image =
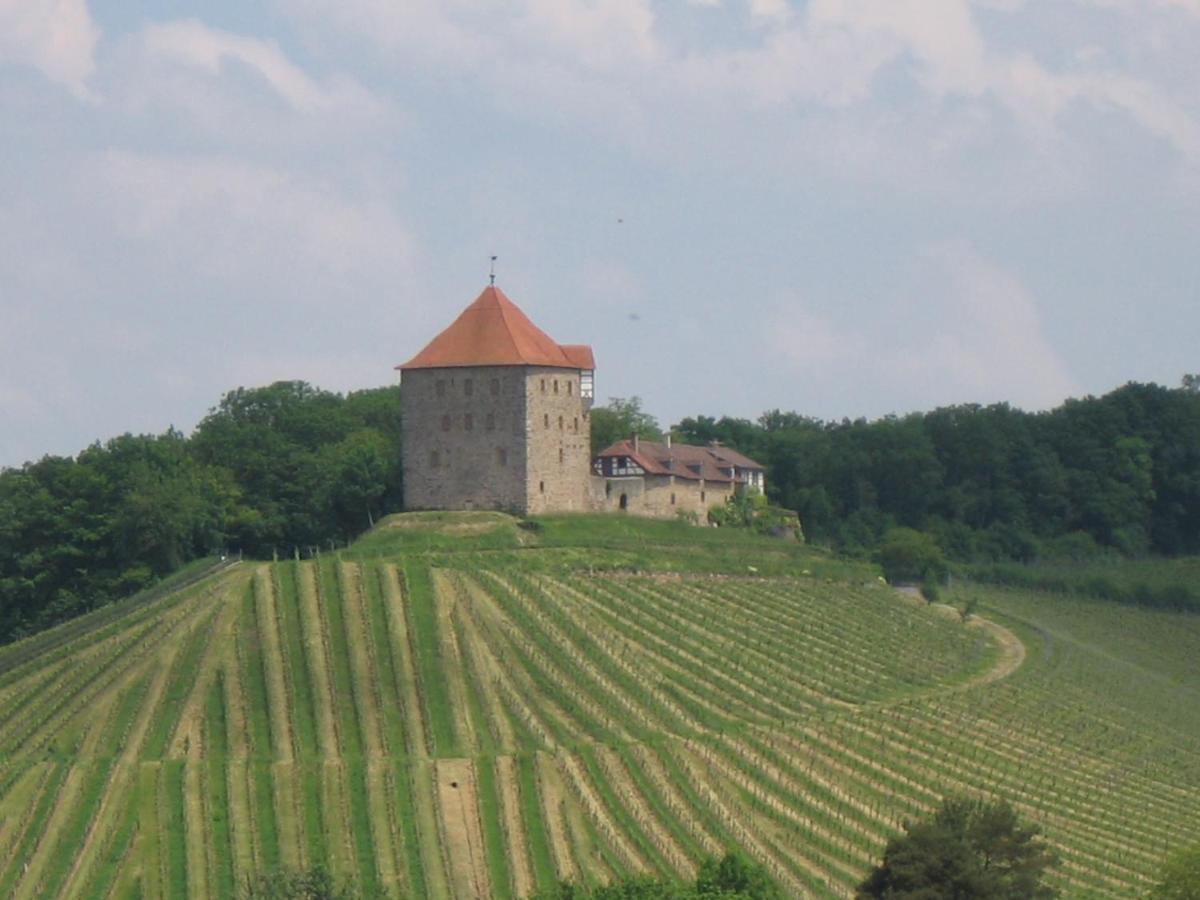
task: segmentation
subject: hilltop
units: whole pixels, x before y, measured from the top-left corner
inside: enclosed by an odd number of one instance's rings
[[[1043,829],[1064,860],[1055,877],[1069,895],[1136,896],[1169,849],[1200,836],[1200,681],[1193,662],[1200,617],[981,587],[970,587],[987,621],[972,622],[892,591],[868,569],[805,547],[745,533],[623,518],[559,517],[525,521],[494,513],[389,516],[347,550],[310,559],[236,563],[183,588],[104,610],[0,651],[0,895],[19,897],[229,896],[248,873],[321,864],[369,889],[418,897],[521,896],[560,877],[599,879],[635,872],[690,874],[702,856],[740,846],[795,895],[845,896],[877,859],[889,835],[955,790],[1003,796]]]

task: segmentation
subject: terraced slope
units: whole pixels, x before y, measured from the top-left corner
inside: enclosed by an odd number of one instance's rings
[[[949,789],[1003,794],[1042,824],[1065,858],[1058,878],[1073,893],[1134,894],[1170,845],[1200,834],[1200,758],[1191,731],[1150,733],[1126,717],[1129,697],[1097,698],[1095,660],[1060,638],[1050,647],[1024,619],[1009,622],[1022,638],[970,627],[876,585],[838,585],[806,579],[556,573],[504,557],[472,557],[468,568],[449,555],[251,564],[119,617],[29,660],[10,647],[0,660],[0,897],[229,897],[244,875],[277,867],[320,864],[388,894],[422,897],[519,897],[560,877],[599,879],[636,871],[690,874],[702,855],[741,845],[797,896],[846,896],[903,820],[933,807]]]

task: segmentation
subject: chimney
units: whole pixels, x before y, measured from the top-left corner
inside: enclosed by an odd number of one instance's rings
[[[635,453],[640,452],[639,439],[638,433],[634,432],[632,435],[632,439],[633,449]]]
[[[669,431],[666,435],[665,440],[666,447],[669,451],[672,446],[672,437]]]

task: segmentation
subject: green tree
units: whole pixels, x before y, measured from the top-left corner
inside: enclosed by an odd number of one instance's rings
[[[742,897],[754,900],[780,900],[783,896],[778,887],[763,868],[736,851],[731,851],[719,860],[712,857],[705,859],[699,867],[695,884],[697,897]]]
[[[906,834],[894,837],[887,844],[882,863],[858,886],[858,898],[887,898],[894,900],[956,900],[1038,900],[1057,896],[1057,891],[1042,882],[1047,869],[1056,863],[1056,858],[1039,837],[1039,827],[1022,825],[1008,802],[955,797],[947,799],[929,820],[905,824]]]
[[[242,900],[356,900],[361,894],[349,885],[341,884],[324,868],[318,866],[309,870],[297,871],[282,869],[247,879],[242,888],[241,895]]]
[[[589,886],[563,881],[553,887],[530,896],[527,900],[707,900],[744,898],[748,900],[779,900],[783,895],[763,868],[736,852],[730,852],[720,859],[708,858],[702,861],[694,884],[685,884],[675,880],[645,876],[634,876],[597,886]]]
[[[643,411],[641,398],[635,396],[628,399],[620,398],[611,398],[606,406],[593,408],[590,415],[592,454],[594,456],[615,442],[628,438],[637,433],[641,438],[652,441],[661,441],[664,436],[655,417]]]
[[[879,560],[888,583],[919,583],[938,580],[945,572],[945,562],[941,549],[931,536],[910,528],[893,528],[887,532],[879,551]]]
[[[1148,900],[1200,900],[1200,843],[1176,851],[1168,858],[1163,866],[1161,879],[1150,892]]]

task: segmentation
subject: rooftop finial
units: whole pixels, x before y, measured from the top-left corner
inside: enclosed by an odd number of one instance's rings
[[[490,284],[494,286],[495,280],[495,263],[497,259],[497,255],[492,255],[490,258],[491,263],[490,268]]]

